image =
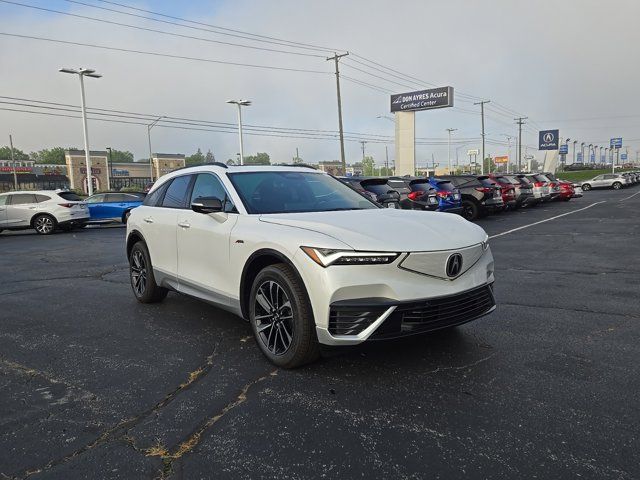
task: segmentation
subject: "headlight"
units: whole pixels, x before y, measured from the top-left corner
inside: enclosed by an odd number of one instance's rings
[[[388,264],[394,261],[399,255],[399,253],[378,252],[362,252],[350,250],[341,250],[325,249],[302,246],[301,249],[314,261],[323,267],[327,267],[331,265],[359,265],[382,264]]]

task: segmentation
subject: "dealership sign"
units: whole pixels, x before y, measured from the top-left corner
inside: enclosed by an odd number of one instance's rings
[[[453,107],[453,87],[438,87],[438,88],[391,95],[390,102],[391,112],[416,111],[441,108],[449,107]]]
[[[494,163],[497,164],[504,164],[508,163],[509,156],[497,156],[495,157],[494,158]]]
[[[611,138],[610,141],[610,147],[613,148],[621,148],[622,146],[622,138],[618,137],[619,138]]]
[[[479,149],[471,149],[467,151],[467,155],[470,156],[475,156],[479,155],[480,152]]]
[[[559,154],[568,154],[568,145],[566,144],[561,144],[559,148]]]
[[[559,150],[559,130],[555,129],[556,130],[547,130],[539,132],[539,150]]]

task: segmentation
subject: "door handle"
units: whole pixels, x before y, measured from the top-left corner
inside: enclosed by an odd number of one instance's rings
[[[178,225],[179,226],[186,229],[189,228],[190,228],[190,223],[186,222],[179,222]]]
[[[34,206],[30,207],[27,208],[33,210],[34,210],[37,208]]]
[[[143,219],[146,223],[153,223],[153,219],[151,217],[148,217]]]

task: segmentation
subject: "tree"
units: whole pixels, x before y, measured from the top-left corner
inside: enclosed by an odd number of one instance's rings
[[[25,153],[21,150],[17,149],[14,146],[13,152],[15,161],[24,161],[29,160],[29,155]],[[4,146],[0,148],[0,159],[5,160],[11,160],[11,150],[10,146]]]
[[[31,154],[31,158],[37,162],[35,163],[46,164],[50,164],[61,165],[66,163],[65,158],[65,149],[61,147],[54,147],[50,149],[43,149],[34,154]]]
[[[215,158],[214,155],[210,149],[209,149],[205,157],[205,161],[208,163],[215,162]]]
[[[363,160],[362,161],[362,172],[364,176],[373,176],[374,174],[374,161],[373,157],[369,156],[365,156]]]
[[[134,160],[134,154],[129,151],[123,151],[112,149],[111,154],[111,161],[114,163],[132,163]]]
[[[205,157],[202,152],[200,148],[198,148],[196,153],[185,158],[185,164],[188,165],[192,165],[201,164],[205,162]]]
[[[244,156],[244,165],[269,165],[271,164],[270,160],[270,156],[266,153],[262,152],[258,152],[255,156]]]
[[[485,157],[484,166],[484,172],[494,172],[496,169],[496,165],[493,161],[493,160],[490,156],[486,158]]]

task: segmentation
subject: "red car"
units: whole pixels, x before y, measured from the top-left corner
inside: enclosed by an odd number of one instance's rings
[[[501,193],[504,204],[506,209],[515,209],[517,204],[516,199],[516,193],[514,185],[510,182],[500,175],[490,174],[486,176],[477,177],[484,183],[486,182],[482,179],[486,179],[498,185],[501,189]]]
[[[559,186],[559,195],[552,199],[557,200],[568,201],[575,196],[575,190],[572,182],[563,181],[558,179],[554,174],[548,173],[543,174],[555,185]]]

